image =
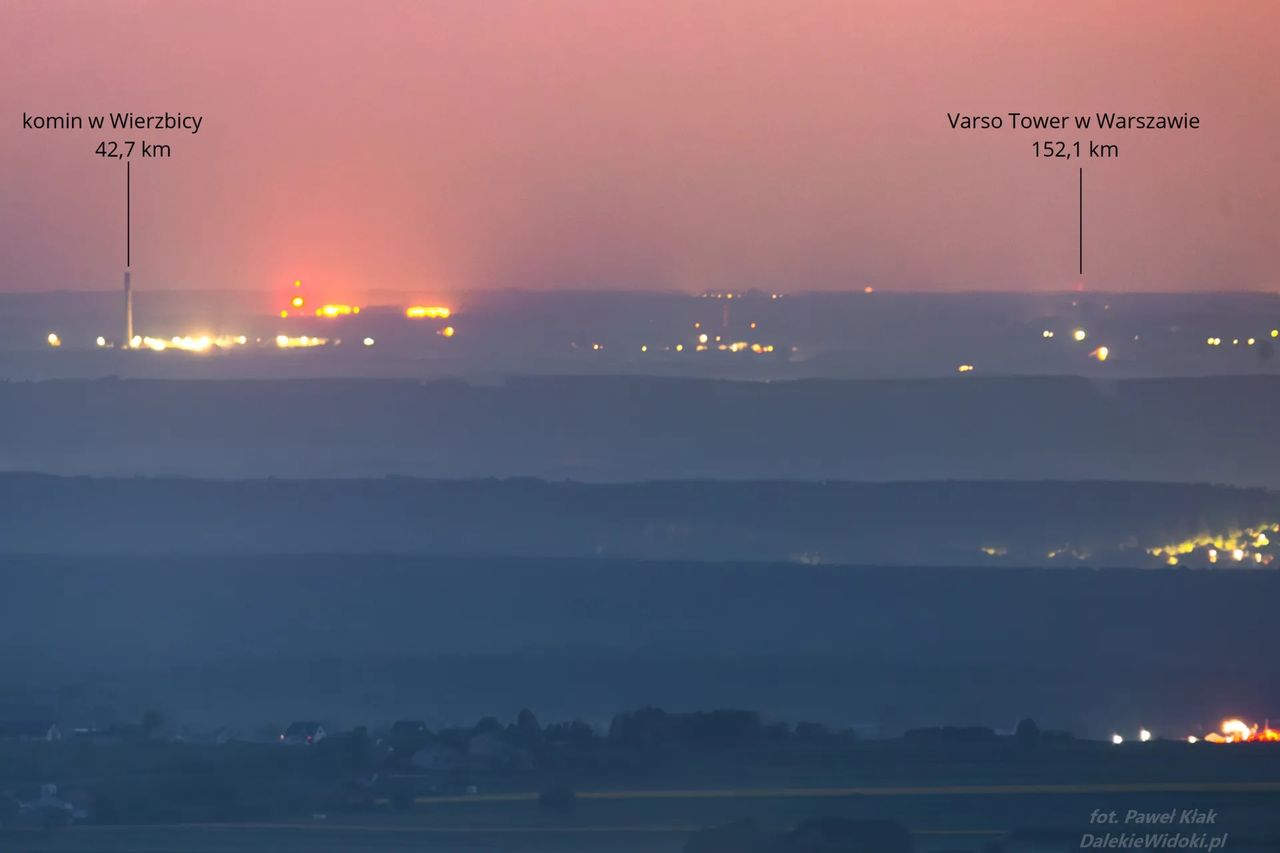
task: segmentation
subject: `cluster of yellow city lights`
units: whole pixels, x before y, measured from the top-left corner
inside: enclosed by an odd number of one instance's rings
[[[304,348],[322,347],[329,344],[329,339],[320,337],[302,335],[304,336],[291,337],[286,335],[278,335],[275,339],[276,346],[281,349]]]
[[[1271,566],[1277,558],[1273,538],[1280,541],[1280,523],[1266,523],[1217,533],[1201,533],[1181,541],[1141,547],[1147,554],[1166,565],[1261,567]],[[1067,543],[1046,552],[1046,558],[1052,560],[1068,558],[1083,562],[1093,556],[1088,549]],[[978,549],[988,557],[1004,557],[1010,553],[1006,545],[993,543],[981,545]],[[1116,549],[1125,549],[1132,545],[1120,543]]]
[[[227,349],[246,345],[249,339],[243,335],[177,335],[166,338],[154,336],[135,335],[128,343],[127,348],[137,350],[148,350],[158,352],[172,350],[201,353],[217,349]],[[104,336],[98,336],[95,341],[97,347],[106,347],[110,344]]]
[[[453,312],[448,307],[442,306],[426,306],[416,305],[405,308],[405,316],[412,319],[420,319],[424,318],[437,319],[446,319],[450,317]]]
[[[966,373],[974,371],[975,368],[974,365],[965,363],[957,366],[957,372],[962,373]]]
[[[699,296],[704,299],[723,299],[728,300],[745,298],[746,294],[742,292],[724,291],[704,291]],[[768,294],[770,300],[778,300],[783,298],[785,294],[781,292],[772,292]],[[869,286],[863,290],[867,293],[871,293],[874,289]]]
[[[1146,548],[1148,553],[1156,557],[1163,557],[1169,566],[1192,561],[1216,565],[1220,563],[1263,566],[1270,565],[1275,559],[1269,534],[1280,534],[1280,524],[1264,524],[1220,533],[1204,533],[1182,541]]]
[[[204,352],[214,348],[228,348],[247,344],[247,337],[243,335],[233,336],[226,335],[218,336],[201,335],[199,336],[172,336],[166,343],[166,348],[172,348],[185,351]]]
[[[726,341],[719,334],[713,338],[708,333],[700,333],[696,337],[693,347],[694,352],[708,352],[712,351],[736,353],[749,352],[756,354],[764,354],[773,353],[776,349],[776,345],[742,340]],[[648,344],[641,344],[638,350],[642,353],[647,353],[652,350],[682,353],[686,347],[682,342],[672,346],[652,347]],[[593,350],[603,350],[603,345],[593,344]],[[693,324],[695,329],[701,329],[700,321]],[[757,324],[752,322],[751,327],[756,328]]]
[[[1088,353],[1089,357],[1103,363],[1108,360],[1113,353],[1107,345],[1097,347]],[[1070,333],[1071,339],[1077,343],[1085,341],[1088,337],[1088,331],[1083,328],[1075,328]],[[1054,339],[1057,333],[1053,330],[1046,328],[1041,331],[1041,337],[1046,340]],[[1139,340],[1139,336],[1134,336],[1134,340]]]
[[[276,337],[275,344],[280,349],[309,348],[341,344],[339,340],[330,341],[328,338],[304,335],[292,336],[282,334]],[[314,308],[314,316],[329,319],[359,315],[362,310],[361,306],[348,303],[326,303]],[[453,314],[452,310],[446,306],[432,305],[414,305],[406,308],[404,312],[406,317],[413,319],[447,319]],[[302,309],[306,304],[305,298],[298,292],[288,302],[293,309]],[[452,338],[456,333],[454,326],[446,326],[436,330],[436,334],[446,338]],[[377,341],[371,337],[366,337],[361,340],[363,347],[373,347]],[[279,315],[282,319],[290,317],[290,308],[280,310]],[[302,284],[301,280],[294,280],[294,288],[301,288]]]
[[[713,340],[704,333],[693,346],[694,352],[708,352],[712,351],[736,353],[743,352],[750,352],[756,354],[766,354],[775,352],[776,345],[756,342],[741,341],[723,342],[718,336]],[[685,349],[685,344],[677,344],[673,346],[652,347],[646,343],[639,346],[640,353],[648,353],[652,350],[682,353]],[[592,349],[599,350],[604,348],[602,344],[593,344]]]
[[[775,345],[742,340],[734,341],[724,341],[722,337],[718,335],[713,338],[705,332],[697,335],[694,350],[698,352],[705,352],[713,350],[734,353],[748,351],[757,354],[773,353],[776,349]],[[647,344],[641,346],[641,352],[648,352],[649,348]],[[675,351],[679,352],[683,351],[683,345],[677,345]],[[701,328],[701,322],[694,322],[694,329]],[[671,347],[664,347],[668,352]],[[753,329],[757,324],[751,323]]]
[[[362,311],[360,306],[346,303],[326,303],[314,309],[314,317],[333,318],[358,314]],[[289,307],[280,310],[279,315],[282,319],[291,316],[290,307],[296,312],[307,304],[306,298],[300,293],[296,293],[288,302]],[[294,288],[302,288],[302,280],[295,280],[293,284]]]
[[[136,335],[126,344],[125,349],[160,351],[175,350],[194,352],[204,352],[216,349],[227,349],[248,344],[249,340],[246,335],[202,335],[178,335],[166,338],[153,336]],[[46,339],[51,347],[61,347],[63,342],[58,334],[50,332]],[[114,345],[104,336],[98,335],[94,342],[97,348],[106,348]]]
[[[175,350],[198,353],[247,345],[250,339],[243,335],[185,334],[168,337],[137,335],[122,344],[110,342],[105,336],[96,336],[95,343],[98,348],[119,347],[125,349],[159,351]],[[337,345],[340,341],[318,336],[281,334],[274,338],[274,345],[280,349],[310,348]],[[361,314],[362,308],[357,305],[346,303],[326,303],[314,309],[314,316],[324,318],[336,318]],[[449,307],[437,305],[415,305],[405,309],[406,316],[412,318],[447,319],[454,313]],[[287,301],[292,309],[301,309],[308,303],[299,291]],[[49,347],[58,348],[63,347],[63,340],[57,332],[49,332],[45,338]],[[458,333],[453,325],[445,325],[434,332],[441,337],[452,338]],[[365,337],[361,343],[366,347],[375,346],[373,337]],[[287,318],[291,315],[290,308],[279,310],[280,318]],[[302,288],[302,280],[294,280],[293,287]],[[263,344],[263,339],[257,338],[254,343]],[[602,345],[596,344],[595,349],[603,349]],[[270,345],[272,339],[268,338],[265,344]]]
[[[316,316],[328,318],[333,318],[341,316],[356,315],[360,313],[361,307],[347,304],[325,304],[315,310]]]
[[[146,335],[135,335],[125,348],[134,350],[159,352],[170,351],[180,351],[200,353],[231,349],[248,345],[251,339],[244,335],[179,335],[166,338]],[[266,343],[280,349],[307,349],[341,344],[340,340],[308,335],[292,336],[281,334],[272,339],[268,339]],[[103,348],[115,346],[103,336],[99,336],[95,340],[96,347]],[[50,346],[62,346],[62,340],[54,333],[50,333],[48,339]],[[446,327],[436,332],[445,337],[451,337],[456,333],[453,327]],[[366,348],[376,345],[373,337],[366,337],[361,342]],[[254,338],[253,343],[264,344],[261,338]]]
[[[1218,336],[1211,336],[1206,339],[1206,345],[1212,347],[1217,347],[1222,346],[1223,342],[1222,338]],[[1257,338],[1253,337],[1248,337],[1244,339],[1245,345],[1251,347],[1257,344]],[[1280,337],[1280,329],[1272,329],[1269,334],[1272,339]],[[1239,346],[1243,341],[1239,338],[1233,338],[1230,343],[1234,346]]]

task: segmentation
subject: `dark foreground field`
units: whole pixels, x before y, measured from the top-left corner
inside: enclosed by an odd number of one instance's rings
[[[927,744],[887,741],[847,744],[837,749],[771,745],[727,753],[653,753],[602,773],[580,776],[573,805],[553,812],[538,802],[535,781],[463,796],[423,796],[402,810],[372,809],[194,823],[122,823],[65,827],[44,836],[27,835],[22,850],[71,851],[463,850],[608,851],[612,853],[679,851],[700,830],[750,818],[760,831],[781,831],[817,816],[895,821],[909,830],[918,851],[1077,851],[1086,834],[1163,832],[1192,837],[1227,837],[1230,851],[1275,851],[1280,840],[1280,816],[1274,806],[1280,791],[1280,750],[1263,746],[1221,747],[1167,743],[1113,745],[1084,743],[1023,751],[1006,744]],[[1135,823],[1129,812],[1147,814],[1175,813],[1172,825]],[[1096,815],[1117,812],[1117,824],[1107,827]],[[716,853],[740,853],[741,847],[715,847]]]

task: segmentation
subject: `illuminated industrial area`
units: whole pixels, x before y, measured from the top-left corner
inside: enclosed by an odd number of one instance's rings
[[[293,281],[293,293],[278,314],[280,321],[292,321],[276,334],[270,335],[218,332],[185,333],[168,335],[134,334],[134,295],[130,274],[125,275],[124,321],[125,337],[116,340],[104,334],[96,335],[91,344],[97,348],[163,352],[213,353],[247,347],[260,347],[268,349],[310,349],[341,345],[343,339],[326,334],[297,333],[313,317],[322,321],[355,318],[361,314],[362,306],[346,303],[325,302],[312,310],[301,280]],[[453,314],[447,306],[414,306],[404,308],[404,316],[411,319],[447,319]],[[50,332],[45,339],[50,348],[61,348],[64,343],[59,332]],[[374,346],[375,339],[367,335],[353,334],[354,342],[366,348]],[[455,326],[441,326],[435,329],[435,334],[447,338],[456,335]],[[379,305],[378,310],[385,314],[389,310]]]
[[[1188,735],[1179,739],[1191,745],[1203,743],[1207,744],[1280,743],[1280,730],[1272,729],[1269,722],[1250,724],[1238,718],[1230,718],[1223,720],[1218,730],[1199,735]],[[1111,743],[1118,746],[1129,742],[1150,743],[1161,739],[1148,728],[1142,728],[1137,732],[1136,737],[1128,738],[1122,733],[1114,733],[1111,737]]]

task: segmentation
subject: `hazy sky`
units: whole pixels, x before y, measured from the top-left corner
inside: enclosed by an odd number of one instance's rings
[[[442,291],[483,287],[709,288],[1062,289],[1076,285],[1076,162],[1036,160],[1030,150],[1035,138],[1116,141],[1119,160],[1086,163],[1086,286],[1101,289],[1278,288],[1280,253],[1280,8],[1273,0],[1008,2],[740,0],[450,0],[446,2],[65,2],[3,0],[0,9],[0,291],[115,287],[123,259],[123,165],[93,154],[102,139],[159,141],[174,146],[170,161],[134,159],[134,267],[147,286],[276,288],[298,276],[336,292],[391,287]],[[1161,112],[1198,114],[1200,131],[1105,134],[952,131],[946,112],[1007,114],[1025,113]],[[22,111],[33,113],[175,112],[203,115],[201,132],[23,131]]]

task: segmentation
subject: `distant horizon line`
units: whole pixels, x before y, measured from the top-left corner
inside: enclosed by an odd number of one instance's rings
[[[721,290],[697,292],[669,289],[545,288],[513,287],[467,288],[442,291],[451,294],[567,294],[633,296],[678,296],[701,299],[704,293],[733,293],[735,297],[756,295],[767,296],[777,292],[782,297],[837,295],[878,297],[887,296],[951,296],[974,295],[997,296],[1226,296],[1280,296],[1280,290],[1235,288],[1219,290],[1197,289],[1163,290],[1029,290],[989,288],[944,289],[940,290],[891,288],[877,289],[870,293],[857,289],[815,289],[771,291],[755,287],[733,290]],[[46,291],[28,290],[0,290],[0,298],[14,297],[94,294],[119,295],[119,287],[106,288],[58,288]],[[192,288],[161,287],[145,290],[150,294],[230,294],[254,296],[270,295],[258,289],[240,288]],[[377,288],[369,292],[408,295],[420,294],[426,289]]]

